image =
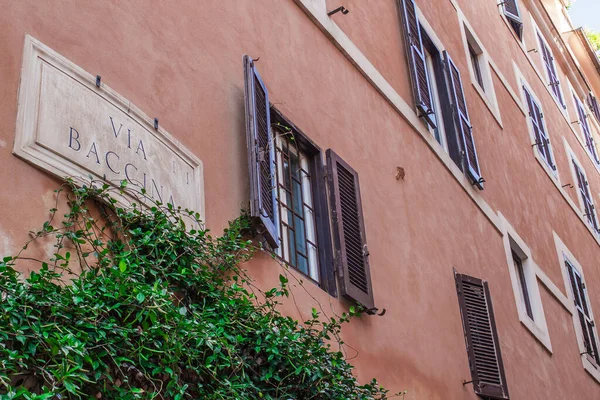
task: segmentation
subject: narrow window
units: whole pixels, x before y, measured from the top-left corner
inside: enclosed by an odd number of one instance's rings
[[[468,47],[471,64],[475,78],[480,87],[485,91],[483,79],[481,71],[479,55],[473,47],[473,46],[469,41]]]
[[[598,123],[600,123],[600,107],[599,107],[597,99],[591,91],[588,96],[588,105],[590,109],[594,115]]]
[[[588,359],[593,362],[596,366],[600,366],[600,355],[598,352],[598,346],[594,319],[589,306],[589,301],[587,289],[580,273],[567,259],[565,263],[571,285],[571,293],[576,308],[578,320],[580,324],[583,341],[583,346],[584,354],[589,355]]]
[[[501,4],[503,5],[504,13],[508,21],[519,40],[523,40],[523,24],[518,5],[518,0],[504,0]]]
[[[274,128],[273,132],[276,137],[276,163],[278,196],[277,197],[280,219],[281,245],[277,252],[280,257],[290,265],[315,281],[320,282],[318,258],[318,248],[314,204],[312,191],[313,181],[313,172],[310,165],[310,156],[300,149],[292,131],[284,128]]]
[[[522,261],[513,249],[512,256],[516,274],[519,282],[520,291],[522,302],[527,314],[532,321],[534,318],[526,279]]]
[[[535,99],[526,86],[523,86],[523,89],[529,113],[529,118],[533,132],[535,141],[534,145],[537,147],[538,153],[541,157],[552,170],[556,170],[556,166],[553,157],[551,144],[545,125],[541,108],[539,104]]]
[[[560,83],[554,58],[552,53],[549,47],[540,32],[538,30],[537,34],[541,51],[542,60],[545,67],[548,84],[554,97],[563,108],[566,109],[566,105],[563,99]]]
[[[592,157],[596,164],[600,164],[600,159],[597,152],[595,144],[589,124],[586,112],[582,103],[574,92],[573,95],[574,101],[577,109],[578,115],[579,124],[581,127],[582,132],[586,148]]]
[[[574,168],[575,175],[577,182],[579,194],[582,202],[584,216],[592,228],[594,232],[598,233],[598,227],[593,200],[591,194],[586,176],[583,170],[575,160],[576,159],[572,159],[572,163]]]

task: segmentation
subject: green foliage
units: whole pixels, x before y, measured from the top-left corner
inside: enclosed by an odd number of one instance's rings
[[[0,268],[0,399],[263,399],[384,399],[388,394],[375,380],[360,386],[351,372],[352,368],[341,351],[340,327],[358,313],[353,309],[336,318],[322,320],[316,309],[303,325],[277,311],[278,300],[289,293],[287,278],[281,274],[281,286],[263,293],[255,287],[238,265],[251,257],[254,249],[248,235],[250,224],[246,214],[232,222],[221,237],[213,238],[201,226],[198,213],[159,204],[149,209],[135,207],[119,208],[106,184],[101,188],[78,188],[70,182],[68,193],[69,210],[59,228],[52,225],[56,208],[52,210],[53,216],[34,237],[56,239],[56,255],[47,261],[39,260],[39,269],[25,279],[13,267],[27,258],[23,254],[2,259]]]
[[[591,44],[593,49],[597,54],[600,50],[600,33],[595,31],[588,28],[584,28],[587,37]]]

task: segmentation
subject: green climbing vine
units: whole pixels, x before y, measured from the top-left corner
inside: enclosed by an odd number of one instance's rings
[[[123,183],[120,189],[90,185],[79,187],[70,181],[56,194],[67,198],[68,212],[59,219],[57,207],[51,210],[51,217],[16,256],[5,257],[0,264],[0,399],[351,399],[385,399],[389,393],[374,380],[361,386],[352,374],[352,367],[345,359],[339,338],[340,328],[360,312],[352,310],[334,318],[325,318],[313,309],[312,318],[302,323],[281,314],[277,306],[282,297],[290,294],[286,274],[280,276],[281,286],[264,292],[255,287],[239,264],[251,258],[256,249],[253,245],[250,219],[245,214],[231,222],[221,237],[213,237],[202,226],[197,213],[158,203],[143,209],[134,205],[121,207],[114,198],[115,191],[131,191]],[[55,240],[54,255],[46,260],[30,257],[27,250],[36,240]],[[36,263],[36,271],[25,277],[14,268],[23,262]]]

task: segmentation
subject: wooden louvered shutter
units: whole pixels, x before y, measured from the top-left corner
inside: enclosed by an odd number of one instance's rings
[[[520,39],[522,39],[523,24],[521,19],[518,5],[517,0],[506,0],[503,2],[504,8],[504,13],[512,27],[515,32]]]
[[[330,198],[330,207],[332,211],[332,218],[335,266],[339,279],[341,293],[344,297],[357,302],[368,309],[374,308],[374,304],[366,239],[359,185],[358,173],[329,148],[326,153],[328,170],[327,176]]]
[[[465,275],[455,273],[456,284],[465,337],[466,344],[474,391],[478,395],[493,399],[508,399],[509,397],[502,360],[489,289],[487,282]]]
[[[405,45],[409,62],[412,83],[416,106],[420,114],[419,116],[425,119],[432,127],[436,127],[436,122],[432,99],[425,56],[422,41],[419,22],[418,21],[414,0],[399,0],[399,12],[404,28]]]
[[[600,355],[598,352],[598,348],[596,334],[594,327],[595,326],[588,303],[587,290],[584,285],[580,273],[567,261],[565,261],[566,266],[569,275],[574,302],[581,327],[585,351],[595,361],[597,365],[600,365]]]
[[[588,104],[597,121],[600,123],[600,108],[598,104],[598,102],[595,96],[590,92],[588,96]]]
[[[264,228],[264,236],[272,247],[279,247],[278,208],[276,202],[275,152],[273,136],[270,129],[270,106],[266,87],[256,69],[253,60],[248,56],[244,56],[245,96],[246,129],[249,171],[250,177],[251,216],[259,220]]]
[[[549,81],[549,85],[555,97],[564,108],[566,108],[566,105],[562,97],[562,94],[560,88],[560,84],[554,62],[554,58],[550,50],[546,44],[540,33],[537,33],[540,46],[543,60],[547,73]]]
[[[600,164],[600,160],[597,153],[595,145],[590,128],[585,110],[583,105],[581,101],[574,95],[574,99],[576,106],[580,123],[584,137],[586,146],[588,150],[594,159],[597,164]]]
[[[589,184],[582,169],[579,166],[574,159],[572,160],[577,180],[578,188],[584,204],[584,215],[595,231],[598,231],[597,221],[595,215],[595,209],[589,188]]]
[[[464,169],[468,176],[479,189],[483,189],[483,180],[481,176],[475,143],[473,136],[473,132],[468,113],[468,110],[464,94],[460,72],[446,51],[444,51],[444,55],[450,98],[455,126],[463,155]]]
[[[531,95],[525,86],[523,87],[529,111],[530,120],[531,120],[535,136],[536,145],[541,156],[545,159],[547,163],[552,169],[556,170],[551,149],[550,141],[548,135],[545,130],[545,125],[543,121],[543,114],[539,105]]]

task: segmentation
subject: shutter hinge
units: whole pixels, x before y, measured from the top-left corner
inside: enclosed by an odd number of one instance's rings
[[[363,256],[365,257],[369,257],[370,254],[368,248],[366,244],[363,247]]]
[[[264,148],[259,147],[258,156],[258,162],[264,162],[265,160],[265,152]]]

